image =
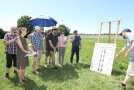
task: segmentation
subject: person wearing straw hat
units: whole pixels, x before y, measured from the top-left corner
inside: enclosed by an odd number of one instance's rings
[[[134,75],[134,34],[133,32],[132,34],[130,29],[124,29],[121,33],[120,35],[125,39],[126,39],[126,45],[117,53],[115,57],[118,58],[119,57],[121,53],[125,52],[125,57],[128,57],[129,55],[130,58],[128,67],[125,79],[124,80],[119,86],[121,88],[125,90],[126,90],[126,86],[128,82]]]
[[[47,67],[48,65],[48,60],[50,65],[51,62],[51,59],[50,52],[47,51],[49,47],[48,36],[51,32],[53,30],[50,29],[46,32],[45,33],[44,46],[45,56],[46,54],[45,61],[45,65],[43,66]]]
[[[47,46],[46,50],[49,54],[50,52],[50,54],[52,61],[52,69],[54,69],[54,70],[58,68],[56,67],[55,62],[55,58],[56,48],[58,48],[58,39],[55,34],[57,32],[58,28],[56,27],[52,27],[52,31],[48,36],[46,39]]]

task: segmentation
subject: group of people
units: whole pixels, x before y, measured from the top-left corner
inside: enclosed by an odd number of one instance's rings
[[[44,33],[44,28],[39,26],[35,26],[34,32],[28,35],[29,41],[30,39],[30,44],[28,44],[25,37],[27,34],[27,28],[25,27],[15,28],[17,27],[11,27],[11,29],[10,33],[5,34],[3,41],[4,45],[5,45],[6,63],[6,73],[5,77],[9,80],[10,79],[9,74],[9,70],[12,66],[12,62],[13,63],[14,69],[14,74],[17,75],[18,75],[20,84],[24,84],[25,79],[26,80],[24,76],[26,67],[29,66],[29,61],[27,55],[28,54],[30,54],[35,57],[34,58],[32,66],[32,72],[35,74],[39,69],[40,61],[43,53],[45,53],[46,56],[44,60],[46,68],[49,63],[51,65],[53,70],[57,69],[55,62],[56,58],[55,59],[55,55],[58,51],[59,55],[59,62],[63,67],[64,63],[64,57],[66,49],[66,45],[68,40],[66,36],[65,37],[64,32],[60,32],[60,35],[58,32],[58,28],[54,27],[50,30],[47,31],[47,33]],[[130,60],[126,76],[124,80],[120,85],[121,88],[126,89],[126,86],[128,82],[134,75],[134,34],[130,32],[132,31],[129,29],[124,29],[121,33],[121,37],[122,35],[124,39],[127,39],[126,45],[117,53],[115,57],[118,58],[122,52],[125,52],[125,57],[126,57],[130,55]],[[77,35],[78,33],[76,29],[73,33],[73,34],[70,39],[70,40],[72,44],[72,48],[70,60],[70,63],[73,63],[73,57],[76,52],[76,63],[79,63],[79,51],[81,47],[81,37]]]
[[[25,74],[25,69],[28,65],[29,67],[29,62],[28,55],[29,55],[33,56],[32,71],[35,75],[39,70],[40,61],[43,53],[46,56],[44,60],[46,68],[49,63],[51,66],[51,67],[53,70],[58,69],[55,63],[56,61],[56,59],[55,54],[58,53],[58,60],[61,66],[64,66],[64,57],[66,49],[66,45],[68,40],[66,36],[65,37],[65,32],[59,32],[57,27],[52,27],[52,29],[47,31],[47,33],[45,32],[44,34],[44,28],[39,26],[35,26],[34,31],[30,34],[27,36],[30,42],[30,44],[28,44],[26,38],[25,38],[27,34],[27,28],[25,27],[21,27],[19,28],[15,27],[11,27],[11,29],[10,33],[5,34],[3,41],[4,45],[5,45],[6,61],[6,74],[5,76],[8,81],[10,78],[9,74],[9,70],[12,66],[12,62],[13,63],[14,69],[14,74],[17,75],[18,75],[20,84],[24,84],[25,80],[26,80],[24,76]],[[79,63],[79,50],[81,47],[81,40],[80,36],[77,35],[77,31],[76,29],[71,37],[72,47],[72,48],[70,60],[71,63],[73,63],[73,57],[76,52],[76,63]]]

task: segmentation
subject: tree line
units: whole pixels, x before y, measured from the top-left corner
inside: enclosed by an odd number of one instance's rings
[[[26,27],[28,31],[28,34],[27,35],[33,32],[34,30],[34,26],[29,23],[29,20],[33,17],[27,16],[29,15],[23,15],[25,16],[21,16],[17,21],[17,25],[18,29],[20,27]],[[63,24],[62,24],[58,26],[59,31],[64,32],[66,36],[70,35],[70,28],[68,27]],[[5,34],[8,33],[6,31],[1,28],[0,29],[0,39],[3,39]]]

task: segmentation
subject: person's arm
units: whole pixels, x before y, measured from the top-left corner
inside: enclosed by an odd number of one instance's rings
[[[58,43],[59,41],[57,36],[56,42],[56,46],[55,51],[56,49],[57,47],[58,49]]]
[[[52,43],[51,35],[49,33],[48,37],[48,41],[51,47],[54,49],[54,47]]]
[[[126,49],[126,44],[115,56],[115,58],[118,58],[119,57],[121,53],[126,52],[127,48]]]
[[[59,49],[58,45],[58,41],[55,48],[55,51],[57,47]]]
[[[80,50],[82,47],[81,41],[80,40]]]
[[[31,43],[33,48],[36,50],[38,49],[35,47],[34,40],[35,40],[33,35],[31,35],[30,38]]]
[[[126,51],[125,56],[126,58],[130,52],[134,50],[134,39],[131,43],[131,47]]]
[[[18,37],[14,39],[8,41],[8,35],[7,33],[4,37],[3,42],[4,45],[8,45],[15,42],[18,38]]]
[[[3,41],[4,45],[8,45],[15,42],[17,39],[16,37],[15,39],[14,39],[7,41]]]
[[[66,44],[68,40],[68,39],[65,35],[66,40],[65,40],[64,44]]]
[[[49,42],[50,46],[54,49],[54,47],[50,39]]]
[[[29,51],[31,51],[34,56],[38,55],[37,54],[37,52],[34,52],[29,45],[28,47],[27,47]]]
[[[71,42],[74,42],[75,38],[75,36],[71,36]]]
[[[38,49],[36,48],[34,43],[32,43],[32,47],[36,50],[38,51]]]
[[[81,40],[81,36],[80,39],[80,50],[82,47]]]
[[[26,53],[31,53],[29,52],[23,48],[22,44],[19,38],[18,40],[17,38],[16,42],[21,50]]]
[[[58,38],[58,50],[60,46],[60,44],[59,46],[60,42],[60,35]]]
[[[33,53],[34,52],[29,45],[28,47],[27,45],[28,50],[32,52]]]

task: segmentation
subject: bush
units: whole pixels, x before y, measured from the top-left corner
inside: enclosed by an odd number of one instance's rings
[[[1,28],[0,29],[0,39],[3,39],[5,34],[7,33]]]

